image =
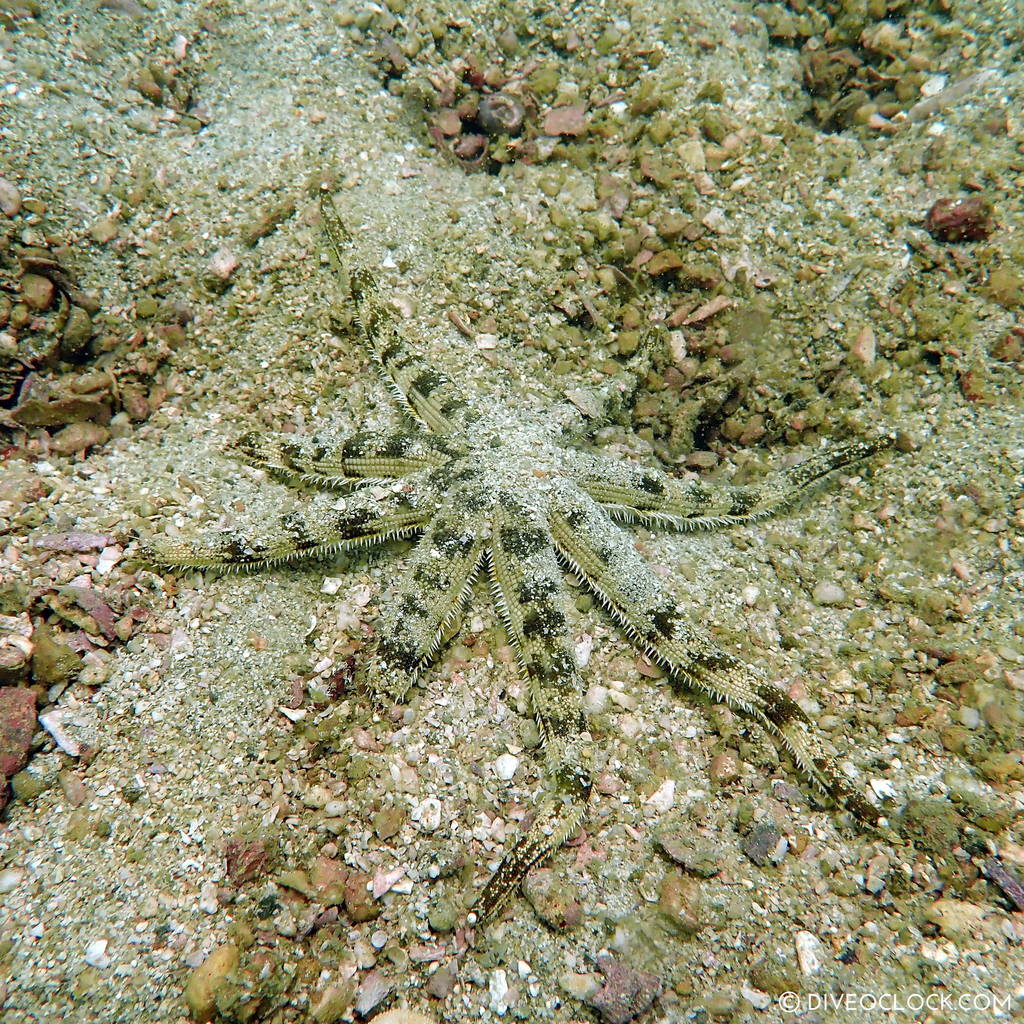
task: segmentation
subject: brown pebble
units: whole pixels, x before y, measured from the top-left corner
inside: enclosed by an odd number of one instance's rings
[[[567,135],[572,136],[579,136],[585,131],[586,125],[585,113],[587,108],[582,103],[554,108],[545,116],[542,129],[545,134],[551,136]]]
[[[871,365],[874,361],[876,354],[876,340],[874,332],[870,325],[865,325],[857,334],[850,346],[850,351],[853,356],[865,365]]]
[[[661,884],[658,905],[665,919],[678,934],[684,937],[695,935],[702,928],[700,889],[695,880],[685,878],[681,871],[672,870],[666,875]]]
[[[731,750],[727,750],[714,756],[709,764],[709,775],[713,783],[717,786],[728,786],[739,777],[741,768],[741,761],[737,753]]]
[[[443,108],[436,115],[435,122],[442,133],[443,134],[450,137],[459,134],[462,128],[462,124],[461,119],[457,111],[451,108]]]
[[[446,967],[441,967],[431,976],[426,986],[428,994],[434,998],[441,1000],[446,999],[451,993],[455,985],[456,977],[452,970]]]
[[[48,309],[52,303],[56,292],[53,282],[41,275],[33,274],[25,274],[21,280],[21,287],[22,297],[27,305],[33,310],[40,311]]]
[[[277,855],[276,842],[269,836],[244,836],[240,835],[230,838],[225,844],[225,866],[228,877],[233,884],[240,887],[263,877],[271,870]]]
[[[118,224],[111,216],[104,216],[97,219],[90,228],[90,235],[97,242],[101,244],[106,244],[115,238],[118,233]]]
[[[110,437],[109,430],[99,424],[90,422],[71,423],[60,431],[51,440],[51,450],[59,455],[68,456],[94,446],[105,443]]]
[[[345,888],[349,873],[347,868],[342,862],[332,858],[322,856],[315,859],[311,871],[311,883],[316,892],[317,901],[328,906],[342,904],[345,899]]]
[[[215,1009],[215,999],[217,990],[229,973],[237,967],[239,960],[239,951],[233,944],[226,944],[214,949],[192,973],[185,987],[184,998],[194,1021],[204,1024],[212,1019]]]
[[[356,999],[356,1013],[361,1017],[365,1017],[380,1005],[392,992],[393,987],[388,978],[381,971],[373,969],[363,979],[359,987]]]
[[[373,919],[380,915],[382,908],[380,904],[373,899],[369,890],[370,876],[362,873],[352,873],[345,883],[345,909],[354,923],[362,923]]]
[[[70,806],[77,807],[84,803],[88,796],[88,792],[82,779],[77,773],[69,771],[62,771],[59,775],[59,784],[64,795]]]
[[[927,213],[924,224],[925,228],[936,240],[944,242],[976,241],[986,239],[993,229],[991,217],[991,204],[987,197],[980,195],[974,195],[959,199],[944,198],[937,201]]]

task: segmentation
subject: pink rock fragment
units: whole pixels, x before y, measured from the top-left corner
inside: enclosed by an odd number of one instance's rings
[[[21,687],[0,687],[0,774],[5,780],[23,768],[27,762],[30,743],[36,728],[36,695],[32,689]]]
[[[551,136],[579,136],[586,130],[586,121],[585,116],[586,108],[584,104],[574,104],[552,108],[544,118],[543,129],[544,134]]]
[[[606,978],[602,988],[587,1000],[588,1004],[599,1013],[601,1020],[609,1024],[626,1024],[647,1011],[662,991],[661,982],[655,975],[628,967],[610,955],[606,954],[597,957],[597,966]]]

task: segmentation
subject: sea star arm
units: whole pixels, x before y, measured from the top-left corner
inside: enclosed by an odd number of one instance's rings
[[[895,438],[887,434],[874,439],[842,443],[817,452],[798,464],[772,473],[760,484],[752,486],[733,486],[707,483],[700,480],[679,480],[658,470],[587,453],[576,453],[567,463],[568,471],[579,486],[618,519],[641,521],[680,530],[704,529],[759,520],[774,514],[798,501],[809,488],[831,473],[847,467],[891,446]]]
[[[254,568],[303,559],[321,557],[343,549],[376,544],[421,530],[429,519],[430,509],[419,501],[412,477],[400,486],[394,485],[388,489],[371,486],[340,499],[336,496],[317,496],[302,509],[278,517],[272,526],[260,532],[244,533],[234,530],[201,538],[177,541],[166,537],[153,539],[144,552],[149,561],[163,566]]]
[[[508,902],[527,873],[575,832],[583,821],[591,788],[590,758],[581,696],[582,686],[570,630],[571,602],[546,523],[510,495],[502,495],[495,512],[489,564],[496,601],[516,649],[544,744],[547,773],[554,784],[554,792],[543,798],[531,826],[515,841],[486,885],[475,908],[475,920],[489,920]]]
[[[866,822],[877,824],[881,811],[852,788],[842,776],[802,708],[783,691],[760,677],[757,671],[717,646],[710,638],[687,623],[625,534],[593,499],[570,485],[562,487],[549,521],[558,549],[570,566],[585,580],[625,629],[637,647],[692,689],[704,692],[754,717],[787,748],[802,771],[818,786]]]
[[[357,311],[358,321],[378,360],[386,382],[399,403],[436,434],[449,434],[463,429],[480,417],[453,381],[421,356],[413,343],[408,340],[393,308],[384,300],[375,275],[367,266],[356,264],[350,257],[352,238],[342,221],[332,199],[323,195],[320,207],[327,250],[338,276],[348,280],[349,290]]]
[[[412,431],[361,432],[340,440],[325,440],[317,436],[249,432],[231,445],[249,464],[268,471],[278,478],[332,486],[355,484],[405,477],[420,470],[438,466],[462,454],[462,449],[449,439]]]
[[[436,511],[414,550],[396,595],[385,607],[379,629],[379,665],[370,684],[378,699],[402,700],[421,669],[430,661],[467,600],[483,560],[486,542],[472,522],[449,502]]]

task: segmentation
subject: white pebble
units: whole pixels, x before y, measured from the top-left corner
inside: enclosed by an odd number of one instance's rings
[[[770,1006],[772,1001],[771,996],[762,991],[743,985],[740,989],[741,994],[746,1001],[754,1008],[760,1010],[765,1010]]]
[[[25,876],[24,870],[12,867],[0,871],[0,894],[5,894],[11,892],[21,883]]]
[[[674,803],[675,787],[675,781],[671,779],[666,779],[659,787],[645,802],[649,806],[658,811],[664,813],[671,809]]]
[[[490,1009],[502,1017],[508,1009],[505,1000],[509,990],[506,973],[503,969],[498,968],[492,972],[489,981]]]
[[[84,960],[87,964],[101,970],[109,966],[112,961],[106,952],[108,944],[108,940],[104,939],[98,939],[89,943],[86,949]]]
[[[748,607],[753,607],[756,603],[761,592],[759,587],[752,584],[748,584],[741,589],[741,598],[744,604]]]
[[[575,654],[578,666],[581,668],[587,667],[593,651],[594,645],[594,639],[592,635],[584,633],[575,646]]]
[[[846,593],[844,589],[834,582],[828,581],[821,581],[814,586],[812,596],[815,602],[822,605],[831,605],[838,604],[844,601],[846,597]]]
[[[519,759],[510,753],[506,753],[499,756],[494,762],[494,770],[499,779],[506,781],[512,780],[519,765]]]
[[[213,914],[218,910],[217,889],[216,883],[212,881],[208,881],[203,883],[200,894],[199,907],[202,912],[209,914]]]
[[[812,933],[805,931],[798,931],[795,938],[795,943],[798,961],[801,972],[806,976],[816,975],[822,967],[823,946],[819,939]]]
[[[584,706],[586,711],[591,715],[597,715],[604,711],[608,703],[609,692],[607,688],[597,684],[595,684],[589,687],[584,697]]]

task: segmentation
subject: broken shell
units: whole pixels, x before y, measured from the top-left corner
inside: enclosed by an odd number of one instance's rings
[[[498,92],[485,97],[480,101],[477,118],[481,129],[489,135],[516,135],[522,130],[525,112],[521,104],[509,95]]]

